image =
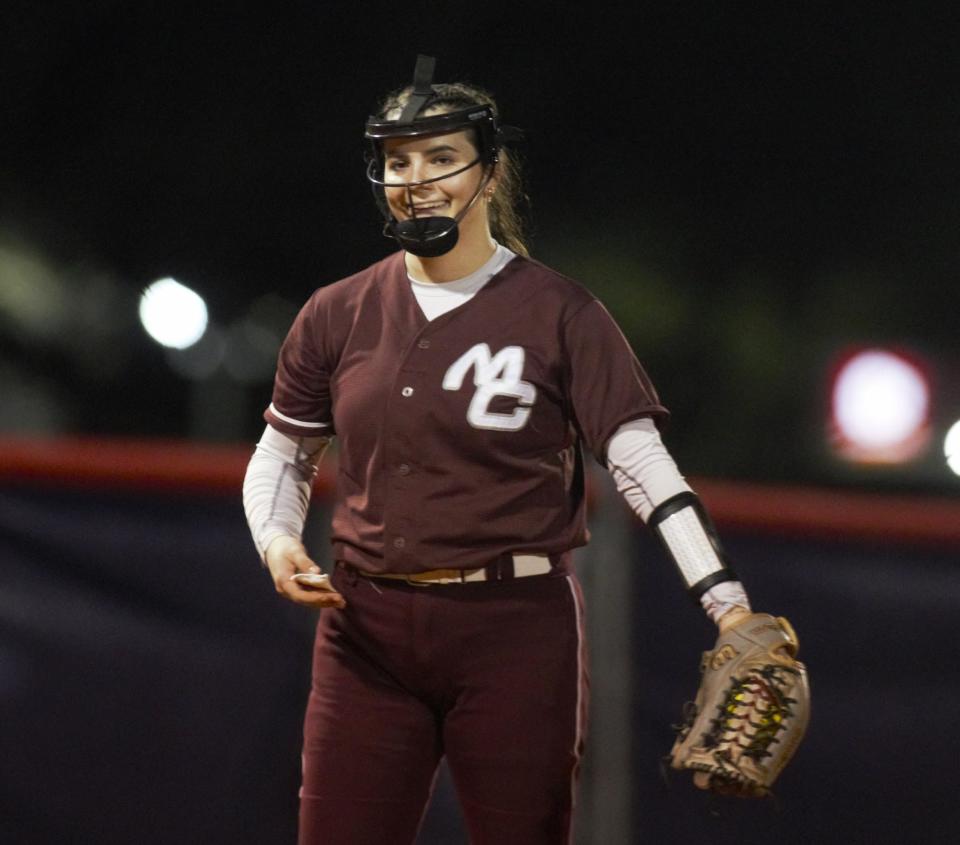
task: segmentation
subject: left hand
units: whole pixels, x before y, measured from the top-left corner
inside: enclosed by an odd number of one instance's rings
[[[735,606],[722,615],[717,622],[720,634],[722,634],[752,613],[748,608],[740,606]],[[696,771],[693,776],[693,782],[698,788],[707,790],[711,788],[711,776],[708,772]]]
[[[795,659],[799,641],[787,620],[735,608],[720,618],[721,631],[713,650],[705,653],[701,663],[702,677],[694,705],[670,752],[672,768],[691,771],[695,785],[722,794],[744,797],[762,797],[792,757],[806,730],[811,705],[805,666]]]

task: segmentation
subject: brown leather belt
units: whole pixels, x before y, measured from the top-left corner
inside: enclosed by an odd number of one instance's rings
[[[533,554],[515,554],[503,556],[508,566],[502,566],[500,561],[489,566],[471,569],[439,569],[416,573],[405,574],[383,573],[368,573],[355,568],[355,571],[367,578],[401,580],[416,586],[427,586],[445,584],[454,584],[502,580],[548,574],[553,567],[550,556]]]

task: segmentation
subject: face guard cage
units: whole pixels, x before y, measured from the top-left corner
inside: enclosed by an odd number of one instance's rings
[[[497,160],[501,133],[492,108],[483,104],[427,117],[417,117],[418,113],[429,108],[432,103],[440,99],[432,83],[435,59],[420,55],[415,70],[413,91],[399,118],[392,120],[373,116],[367,121],[365,136],[369,142],[367,177],[371,184],[376,202],[385,218],[384,234],[397,240],[402,248],[420,257],[435,257],[449,252],[457,244],[459,223],[477,201],[490,180]],[[460,131],[471,131],[478,154],[474,160],[456,171],[433,178],[410,182],[385,182],[385,160],[383,141],[395,138],[415,138],[455,133]],[[412,189],[463,173],[478,164],[484,166],[484,174],[473,197],[455,217],[415,217],[398,222],[392,215],[385,196],[385,187],[400,188],[406,190],[408,206],[413,207]]]

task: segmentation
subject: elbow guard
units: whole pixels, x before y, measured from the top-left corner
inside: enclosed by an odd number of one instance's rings
[[[728,564],[715,529],[699,498],[693,492],[681,492],[658,505],[651,513],[647,523],[653,530],[664,548],[676,565],[692,598],[696,600],[714,585],[724,581],[738,580],[733,570]]]

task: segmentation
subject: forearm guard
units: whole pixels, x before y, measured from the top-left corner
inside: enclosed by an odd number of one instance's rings
[[[723,552],[715,529],[699,498],[693,492],[682,492],[666,500],[657,506],[650,515],[648,523],[677,567],[692,598],[698,602],[702,595],[714,585],[724,581],[738,580],[736,574],[729,565]]]

